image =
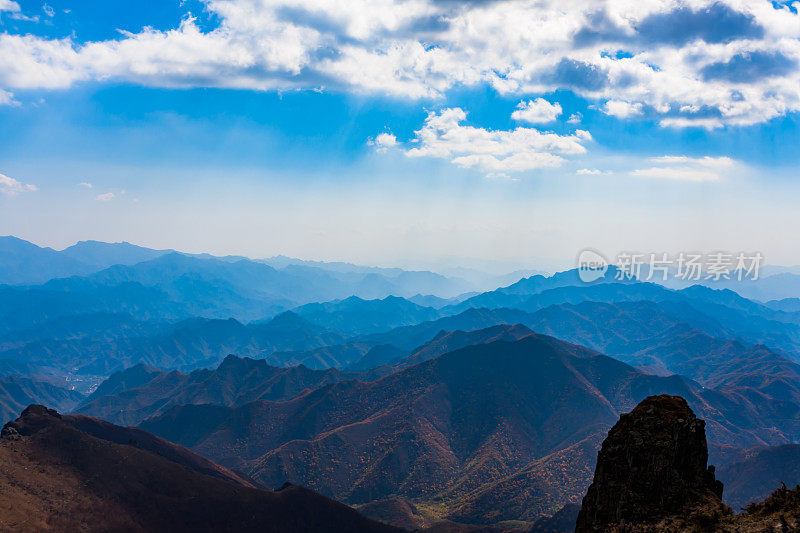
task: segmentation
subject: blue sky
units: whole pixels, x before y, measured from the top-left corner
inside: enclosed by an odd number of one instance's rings
[[[760,250],[772,264],[799,263],[792,229],[800,226],[796,172],[800,99],[800,20],[793,5],[765,2],[577,2],[566,11],[556,2],[478,2],[465,4],[424,0],[351,2],[239,0],[136,3],[0,1],[0,234],[12,234],[60,248],[81,239],[126,240],[150,246],[255,256],[285,255],[417,267],[495,263],[498,268],[564,266],[585,246],[607,251]]]

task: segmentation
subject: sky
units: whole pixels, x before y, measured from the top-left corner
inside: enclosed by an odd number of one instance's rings
[[[800,264],[794,233],[800,228],[800,183],[796,174],[800,136],[800,2],[749,0],[702,1],[630,0],[585,1],[415,0],[164,0],[141,2],[0,0],[0,231],[59,249],[81,240],[127,241],[156,248],[265,257],[281,254],[302,258],[409,267],[553,268],[570,265],[587,246],[612,255],[621,250],[675,253],[692,250],[760,251],[771,264]]]

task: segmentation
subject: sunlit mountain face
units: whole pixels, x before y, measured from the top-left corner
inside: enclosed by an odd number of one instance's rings
[[[800,523],[800,443],[800,254],[796,248],[800,90],[800,15],[797,2],[712,0],[655,1],[403,0],[166,0],[154,5],[87,0],[0,0],[0,423],[0,531],[569,531],[642,530],[793,531]]]

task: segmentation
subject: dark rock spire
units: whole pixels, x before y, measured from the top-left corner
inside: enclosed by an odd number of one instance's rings
[[[623,415],[610,431],[599,453],[594,479],[583,501],[583,505],[578,517],[576,532],[623,531],[638,531],[643,529],[630,527],[631,524],[655,524],[668,517],[681,516],[689,518],[694,522],[713,521],[730,512],[721,501],[723,485],[715,479],[713,466],[707,467],[708,456],[704,421],[697,418],[684,399],[678,396],[662,395],[648,397],[629,413]]]

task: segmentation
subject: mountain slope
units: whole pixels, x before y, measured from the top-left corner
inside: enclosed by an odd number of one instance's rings
[[[520,310],[512,309],[468,309],[461,313],[414,325],[398,327],[385,332],[358,336],[352,340],[373,346],[388,344],[410,351],[428,342],[442,331],[471,331],[501,324],[525,324],[530,314]]]
[[[389,527],[369,521],[354,510],[299,487],[290,487],[274,492],[256,489],[236,475],[214,465],[216,476],[207,475],[209,463],[188,451],[159,440],[139,447],[135,440],[120,444],[96,427],[92,428],[100,437],[85,431],[93,422],[61,418],[56,412],[40,406],[30,406],[20,418],[4,427],[0,443],[0,528],[19,531],[60,530],[110,531],[299,531],[392,531]],[[103,431],[127,433],[127,429],[103,427]],[[153,453],[159,445],[161,453]]]
[[[737,511],[755,501],[759,501],[769,496],[772,491],[783,483],[789,486],[794,486],[800,484],[800,444],[789,444],[788,445],[747,450],[740,459],[720,466],[718,470],[718,478],[725,483],[724,501]]]
[[[265,361],[228,356],[215,370],[197,370],[189,374],[173,371],[146,372],[142,367],[135,367],[113,375],[99,387],[97,392],[78,408],[75,412],[98,417],[118,424],[136,425],[148,418],[162,413],[177,405],[208,404],[232,407],[260,399],[273,400],[285,400],[290,399],[305,391],[315,389],[327,384],[354,378],[356,374],[341,372],[335,369],[312,370],[302,366],[288,367],[271,367]],[[125,388],[119,385],[124,382]]]
[[[34,329],[47,322],[66,317],[102,313],[121,314],[126,313],[138,320],[171,320],[188,317],[188,312],[184,306],[171,300],[165,292],[153,287],[146,287],[137,283],[123,283],[112,286],[104,286],[91,283],[82,278],[74,278],[60,283],[50,282],[43,285],[22,287],[0,286],[0,333]]]
[[[36,403],[45,404],[54,408],[67,411],[72,409],[83,399],[83,395],[77,392],[53,385],[49,383],[28,378],[15,376],[8,376],[0,380],[0,423],[4,424],[13,418],[28,405]]]
[[[737,338],[750,343],[760,343],[782,351],[796,358],[800,358],[800,313],[777,310],[744,298],[729,290],[718,290],[702,286],[693,286],[680,290],[673,290],[653,283],[633,282],[622,283],[612,280],[593,284],[573,284],[548,288],[538,287],[533,294],[512,292],[508,293],[501,289],[466,300],[457,306],[440,309],[441,314],[455,314],[468,307],[496,310],[504,308],[534,313],[556,305],[579,305],[586,302],[592,302],[619,305],[647,302],[658,304],[661,314],[668,313],[713,336],[724,338]],[[531,326],[527,321],[521,319],[516,321]]]
[[[709,433],[717,444],[741,447],[768,442],[776,444],[790,440],[753,412],[743,409],[739,395],[704,389],[677,376],[666,378],[644,374],[621,362],[546,336],[531,334],[517,341],[475,345],[451,352],[370,383],[351,381],[332,384],[285,402],[256,401],[233,408],[202,405],[179,406],[141,424],[143,428],[187,446],[223,464],[242,470],[268,486],[288,480],[301,483],[346,502],[362,504],[395,495],[419,504],[442,518],[467,518],[475,524],[517,519],[523,507],[530,518],[555,512],[568,501],[576,502],[588,482],[587,452],[622,411],[632,408],[641,398],[656,393],[680,394],[709,419]],[[491,483],[510,496],[523,478],[540,488],[500,503],[486,488]],[[547,497],[545,486],[567,487],[555,497]],[[584,440],[587,447],[569,450]]]
[[[509,326],[504,324],[471,331],[456,330],[452,332],[442,331],[430,341],[415,350],[407,357],[398,363],[399,367],[408,367],[437,357],[445,353],[469,346],[500,341],[516,341],[534,332],[522,325]]]

